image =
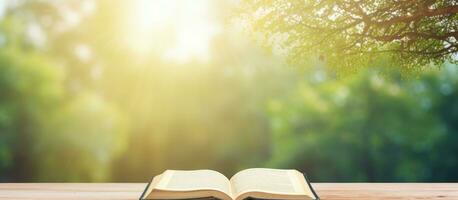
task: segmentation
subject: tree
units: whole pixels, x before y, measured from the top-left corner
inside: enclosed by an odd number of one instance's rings
[[[125,181],[138,181],[169,168],[212,168],[229,175],[243,168],[261,163],[268,159],[268,127],[264,106],[269,97],[282,93],[290,82],[291,73],[282,66],[280,61],[267,55],[250,41],[231,31],[224,31],[214,36],[209,46],[211,54],[206,62],[196,60],[183,64],[167,61],[160,53],[155,53],[158,46],[152,46],[153,51],[145,58],[125,46],[131,41],[130,29],[136,28],[124,25],[132,2],[105,0],[97,1],[94,12],[85,16],[81,22],[63,31],[56,28],[66,21],[60,15],[59,8],[70,7],[72,11],[78,12],[79,1],[59,1],[43,2],[31,1],[16,9],[14,17],[40,26],[47,38],[46,49],[47,55],[63,63],[66,74],[63,85],[69,93],[68,103],[50,123],[49,129],[55,130],[53,134],[47,134],[39,141],[43,144],[39,152],[47,157],[46,162],[42,162],[39,171],[39,180],[54,181],[58,180],[91,181],[107,180],[112,175],[110,180]],[[76,104],[74,99],[87,90],[95,92],[97,99],[110,102],[117,106],[126,119],[129,130],[127,135],[119,134],[116,127],[112,130],[92,123],[104,118],[87,111],[84,106],[93,101],[85,101]],[[100,149],[110,150],[108,145],[91,146],[96,142],[111,139],[124,140],[126,148],[115,159],[116,151],[99,156]],[[91,52],[91,59],[82,60],[75,56],[75,48],[82,45]],[[60,161],[66,157],[72,157],[79,165]],[[105,106],[95,109],[103,114],[107,112]],[[215,5],[215,10],[224,10],[228,8]],[[170,44],[174,41],[166,38],[162,41]],[[47,171],[57,171],[51,175],[45,176]]]
[[[0,171],[5,175],[0,178],[4,180],[30,180],[30,177],[34,175],[34,170],[27,167],[34,166],[33,159],[30,154],[33,148],[42,124],[47,115],[60,100],[62,92],[62,88],[60,85],[62,79],[62,75],[59,70],[46,59],[35,53],[25,53],[10,47],[4,47],[0,51],[0,159]]]
[[[101,97],[96,94],[88,92],[79,95],[61,105],[51,113],[47,112],[47,118],[43,124],[43,130],[34,132],[35,139],[32,145],[33,151],[28,152],[35,164],[33,177],[37,180],[44,181],[106,181],[112,178],[112,166],[113,160],[119,157],[126,147],[127,131],[127,123],[125,118],[116,106],[108,103]]]
[[[404,70],[419,70],[432,64],[441,64],[447,61],[456,62],[456,55],[458,51],[458,2],[454,0],[369,0],[365,1],[345,0],[281,0],[269,1],[247,0],[244,6],[245,10],[242,15],[251,22],[255,30],[264,33],[269,41],[279,42],[286,49],[291,60],[297,63],[307,61],[311,57],[318,57],[334,67],[346,70],[376,65],[380,62],[380,57],[387,58],[394,60],[394,64]]]
[[[305,80],[299,83],[297,89],[291,89],[291,95],[272,101],[269,105],[272,129],[272,159],[269,164],[272,167],[293,167],[310,173],[315,180],[326,181],[449,181],[457,180],[458,174],[451,169],[456,166],[457,148],[456,110],[457,106],[458,86],[456,65],[446,65],[443,70],[424,73],[419,80],[403,80],[396,74],[381,76],[372,70],[363,70],[357,75],[343,79],[333,80],[328,78],[320,82]]]
[[[111,162],[123,150],[127,126],[121,113],[116,109],[116,105],[111,104],[91,90],[84,90],[79,94],[72,93],[64,87],[66,72],[56,59],[33,47],[29,40],[25,36],[27,31],[17,18],[7,15],[0,22],[0,158],[0,181],[100,181],[106,181],[111,175]]]

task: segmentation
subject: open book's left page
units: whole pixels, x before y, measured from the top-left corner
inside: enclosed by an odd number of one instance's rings
[[[164,173],[154,178],[145,196],[145,199],[177,199],[186,197],[187,198],[200,198],[213,196],[223,199],[232,199],[231,183],[224,175],[218,172],[210,170],[166,170]]]

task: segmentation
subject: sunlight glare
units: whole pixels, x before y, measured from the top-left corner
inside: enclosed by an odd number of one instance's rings
[[[175,10],[174,6],[175,6],[173,1],[161,0],[137,0],[137,1],[134,13],[135,17],[135,21],[136,23],[134,28],[138,29],[138,31],[145,32],[150,31],[154,28],[160,28],[166,25],[168,19],[172,18]]]
[[[218,24],[211,20],[212,18],[210,11],[209,0],[204,0],[136,0],[134,8],[131,12],[132,20],[127,40],[129,45],[134,52],[141,55],[146,56],[152,53],[157,53],[164,58],[180,63],[195,59],[204,60],[208,59],[209,44],[214,35],[220,30]]]

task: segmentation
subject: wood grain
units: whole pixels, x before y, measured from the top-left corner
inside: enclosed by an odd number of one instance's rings
[[[326,200],[424,200],[458,200],[458,183],[314,183],[313,185],[321,199]],[[142,183],[0,183],[0,199],[35,200],[42,200],[47,199],[52,200],[56,199],[77,200],[106,200],[110,199],[117,200],[137,200],[146,185]]]

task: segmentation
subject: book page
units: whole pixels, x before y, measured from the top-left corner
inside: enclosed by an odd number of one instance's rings
[[[293,195],[306,195],[305,181],[299,179],[304,177],[299,176],[300,172],[293,170],[281,170],[275,169],[255,168],[241,171],[233,176],[231,179],[232,188],[235,196],[237,196],[243,193],[252,192],[252,191],[276,194]]]
[[[231,186],[229,180],[222,174],[218,172],[210,170],[166,170],[157,184],[155,188],[160,190],[175,191],[181,191],[204,190],[217,190],[225,193],[231,196]]]

